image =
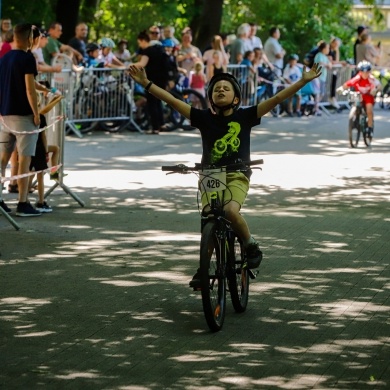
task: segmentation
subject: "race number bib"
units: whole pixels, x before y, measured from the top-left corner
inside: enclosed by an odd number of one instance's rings
[[[200,186],[200,190],[206,192],[212,192],[221,191],[226,189],[226,168],[222,167],[221,168],[207,169],[203,170],[199,172]]]

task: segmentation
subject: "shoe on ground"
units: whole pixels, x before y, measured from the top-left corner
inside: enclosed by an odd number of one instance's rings
[[[195,290],[200,290],[201,288],[200,274],[200,270],[198,267],[198,269],[194,275],[192,279],[189,283],[189,286]]]
[[[293,117],[293,113],[292,112],[288,112],[287,110],[287,116],[289,117]]]
[[[3,200],[0,201],[0,206],[5,212],[10,213],[11,213],[11,209],[7,206]]]
[[[26,202],[19,202],[17,206],[16,215],[22,217],[31,217],[40,216],[41,214],[42,213],[35,209],[34,208],[30,203]]]
[[[53,211],[51,207],[45,201],[42,203],[36,203],[36,205],[35,209],[40,212],[43,213],[49,213]]]
[[[260,250],[259,246],[260,245],[256,242],[249,244],[247,248],[246,247],[246,252],[248,268],[251,269],[259,267],[263,257],[262,251]]]
[[[316,116],[322,116],[321,112],[319,111],[317,111],[313,114]]]
[[[297,111],[297,113],[296,111],[297,117],[302,117],[302,112],[301,111]]]

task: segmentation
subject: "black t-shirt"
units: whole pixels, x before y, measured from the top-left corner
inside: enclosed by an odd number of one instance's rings
[[[69,40],[68,45],[72,47],[74,49],[81,53],[83,57],[85,57],[87,56],[86,49],[86,43],[82,40],[79,39],[75,37],[73,37],[73,38]]]
[[[203,150],[202,159],[202,164],[206,165],[213,164],[219,166],[230,164],[235,162],[239,159],[243,161],[250,161],[250,135],[252,127],[260,124],[260,118],[257,118],[257,106],[252,106],[247,108],[240,108],[232,114],[228,116],[217,115],[212,113],[211,109],[202,110],[191,107],[191,124],[199,129],[201,134]]]
[[[37,76],[37,71],[36,60],[31,52],[26,52],[22,50],[12,50],[0,59],[0,114],[4,116],[9,115],[16,115],[21,116],[32,115],[33,113],[27,97],[27,93],[25,79],[25,75],[30,74]]]
[[[156,44],[148,47],[142,50],[140,50],[140,54],[147,56],[149,60],[145,68],[149,80],[150,80],[160,87],[165,88],[168,82],[169,76],[169,65],[168,67],[169,58],[166,53],[164,49],[161,45]]]

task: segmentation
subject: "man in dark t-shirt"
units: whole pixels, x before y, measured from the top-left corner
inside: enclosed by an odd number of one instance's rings
[[[162,45],[151,45],[149,35],[145,32],[141,32],[137,38],[138,44],[140,48],[139,53],[141,56],[138,62],[134,64],[135,66],[144,67],[151,81],[164,90],[168,83],[170,70],[168,67],[169,58]],[[163,110],[162,101],[151,94],[146,94],[147,102],[147,108],[150,118],[152,126],[152,133],[157,135],[164,124]]]
[[[71,38],[68,43],[68,45],[80,53],[85,58],[87,57],[86,48],[86,41],[88,33],[88,26],[84,23],[82,22],[78,24],[77,25],[75,29],[75,37]]]
[[[14,35],[15,48],[5,55],[0,61],[0,114],[2,118],[2,129],[0,133],[1,167],[1,175],[5,177],[5,170],[16,144],[18,150],[19,162],[18,174],[21,175],[29,172],[31,157],[35,155],[35,149],[38,135],[37,129],[40,123],[37,96],[35,85],[35,77],[37,73],[36,61],[33,55],[27,50],[31,48],[33,41],[33,25],[26,23],[15,25]],[[42,215],[27,202],[28,184],[28,176],[18,179],[19,201],[17,206],[16,215],[21,216],[34,216]],[[7,211],[9,210],[1,199],[0,207]]]

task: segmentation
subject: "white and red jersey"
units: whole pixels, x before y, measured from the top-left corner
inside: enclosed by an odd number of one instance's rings
[[[373,104],[375,100],[374,96],[371,95],[371,92],[376,89],[379,84],[379,80],[377,80],[374,76],[370,74],[368,78],[363,78],[360,73],[345,83],[349,87],[354,87],[355,90],[361,93],[364,103],[369,103]]]

